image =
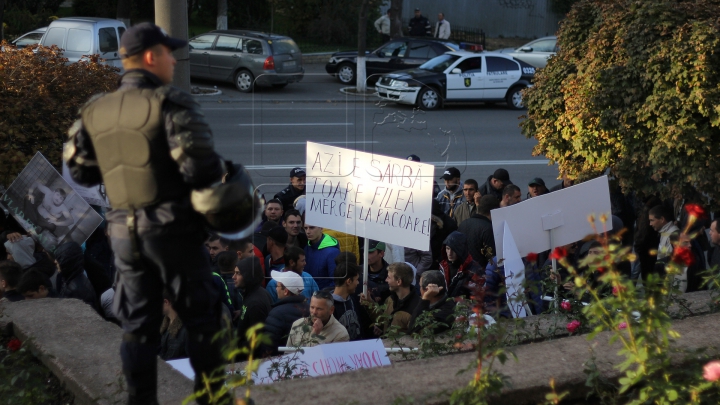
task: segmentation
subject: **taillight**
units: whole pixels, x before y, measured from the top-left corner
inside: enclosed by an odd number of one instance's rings
[[[274,70],[275,68],[274,60],[273,56],[270,56],[265,60],[263,68],[265,70]]]

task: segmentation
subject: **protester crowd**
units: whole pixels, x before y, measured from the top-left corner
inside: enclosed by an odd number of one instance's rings
[[[492,317],[512,317],[505,303],[503,266],[496,261],[491,211],[529,199],[574,185],[565,175],[560,183],[549,188],[542,178],[534,178],[524,187],[512,183],[509,171],[499,168],[484,180],[462,179],[458,168],[448,167],[440,178],[445,185],[433,199],[429,250],[404,248],[399,240],[369,241],[367,254],[368,280],[363,280],[361,238],[336,230],[324,229],[305,222],[305,170],[299,167],[290,171],[290,185],[265,203],[262,221],[250,238],[230,241],[209,232],[205,243],[215,285],[222,296],[225,324],[237,331],[241,345],[247,345],[247,331],[261,322],[270,341],[255,350],[258,356],[280,355],[283,346],[303,346],[383,337],[391,327],[405,334],[420,331],[416,323],[423,312],[435,318],[434,331],[438,333],[453,327],[456,300],[476,296],[478,288],[484,290],[483,310]],[[7,260],[0,262],[0,289],[3,301],[46,298],[68,298],[81,300],[109,321],[117,323],[112,309],[116,273],[105,227],[98,228],[84,244],[64,243],[49,253],[10,217],[3,216],[0,250],[4,249]],[[688,228],[687,204],[701,204],[700,196],[681,196],[665,202],[654,196],[643,198],[625,194],[611,181],[612,232],[621,244],[632,246],[638,260],[618,265],[625,276],[642,282],[651,273],[662,273],[675,248],[687,248],[693,256],[675,282],[681,292],[701,290],[701,273],[720,264],[720,239],[718,215],[698,219]],[[556,273],[548,272],[550,251],[525,257],[527,286],[526,297],[533,315],[548,310],[541,286],[549,280],[557,284],[561,294],[574,286],[566,269],[559,265]],[[159,354],[165,360],[187,357],[188,334],[173,307],[171,295],[165,294]],[[564,246],[568,262],[575,264],[588,255],[603,255],[603,246],[593,239]],[[363,294],[363,284],[367,283],[367,295]],[[420,160],[414,154],[407,159]]]

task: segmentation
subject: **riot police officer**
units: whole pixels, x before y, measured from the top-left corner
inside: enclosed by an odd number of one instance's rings
[[[214,150],[212,133],[198,105],[189,94],[171,86],[176,61],[170,52],[187,45],[187,41],[169,37],[162,29],[151,23],[141,23],[130,28],[122,35],[120,52],[125,71],[117,91],[93,97],[80,111],[80,118],[69,131],[70,138],[64,156],[75,182],[88,186],[104,182],[112,208],[106,215],[119,278],[113,308],[123,327],[121,355],[129,393],[129,404],[157,404],[157,352],[162,315],[163,291],[169,293],[175,303],[174,308],[189,332],[188,354],[195,373],[196,392],[203,387],[202,374],[209,376],[222,368],[220,341],[211,342],[220,327],[221,302],[211,277],[209,257],[204,249],[204,218],[192,209],[190,192],[219,183],[226,170],[224,162]],[[207,396],[198,402],[207,403]]]

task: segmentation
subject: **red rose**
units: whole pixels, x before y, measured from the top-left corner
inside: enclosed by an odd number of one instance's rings
[[[14,352],[15,351],[19,350],[21,348],[22,344],[20,340],[16,338],[13,338],[8,342],[7,347],[9,350]]]
[[[569,301],[563,301],[560,305],[562,309],[566,311],[570,311],[572,310],[572,306]]]
[[[694,255],[690,249],[685,247],[676,247],[673,252],[672,261],[676,263],[680,264],[684,266],[691,266],[695,260]]]
[[[602,274],[603,273],[607,270],[606,269],[605,267],[599,267],[598,266],[597,271]]]
[[[695,204],[686,204],[685,206],[685,210],[686,210],[689,216],[699,218],[705,218],[706,217],[706,213],[704,209],[699,205]]]
[[[566,325],[567,329],[570,333],[573,333],[577,331],[581,325],[580,321],[574,320]]]
[[[528,255],[526,257],[528,262],[534,263],[537,262],[538,258],[538,254],[536,253],[528,253]]]
[[[553,259],[559,260],[567,256],[568,253],[566,248],[564,247],[556,247],[548,258]]]
[[[623,292],[625,289],[625,287],[621,286],[614,286],[612,290],[612,294],[616,296],[621,292]]]

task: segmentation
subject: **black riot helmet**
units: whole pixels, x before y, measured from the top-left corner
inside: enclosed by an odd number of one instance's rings
[[[227,239],[240,239],[251,235],[260,222],[263,206],[249,175],[242,165],[228,162],[229,171],[224,177],[222,182],[207,188],[193,191],[191,195],[192,207],[205,218],[210,228]]]

